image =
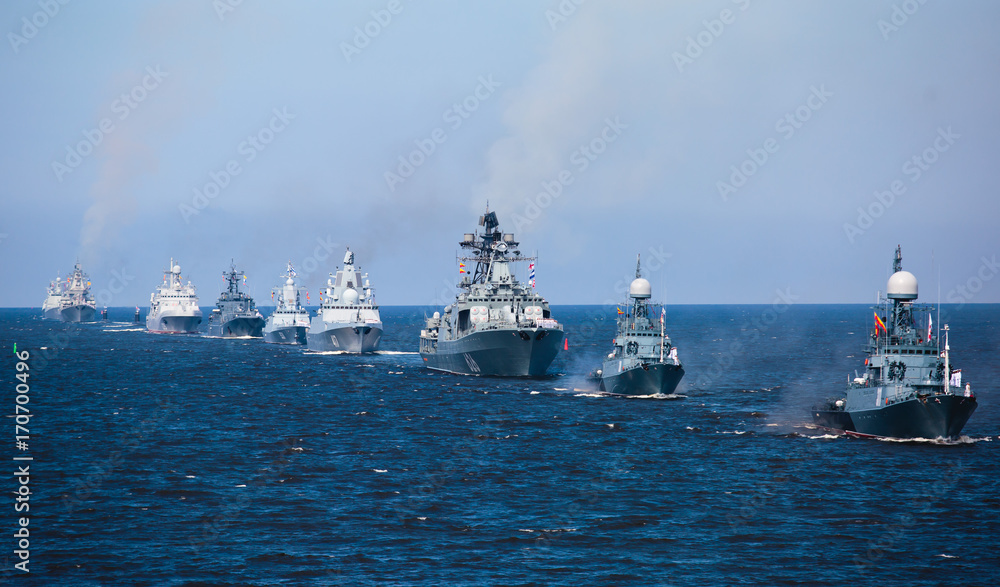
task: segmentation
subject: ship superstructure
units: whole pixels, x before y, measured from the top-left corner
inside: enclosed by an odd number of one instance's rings
[[[379,309],[375,302],[374,291],[370,284],[367,273],[362,273],[361,268],[354,265],[354,253],[348,249],[345,254],[343,267],[330,275],[325,288],[321,289],[321,304],[310,325],[307,335],[308,350],[318,351],[340,351],[352,353],[364,353],[376,351],[380,343],[383,330]]]
[[[284,276],[283,285],[272,289],[272,296],[276,301],[276,309],[267,319],[263,331],[265,342],[280,344],[306,344],[310,320],[309,312],[303,304],[303,297],[301,288],[297,287],[295,282],[296,272],[289,260]]]
[[[199,306],[195,288],[190,281],[183,283],[181,273],[181,267],[171,259],[169,268],[164,271],[163,281],[150,296],[150,308],[146,318],[146,329],[154,333],[195,333],[202,320],[202,313]]]
[[[64,285],[58,274],[56,280],[50,282],[47,288],[47,294],[42,307],[44,319],[61,320],[62,298],[64,289]]]
[[[665,331],[665,309],[660,305],[658,316],[650,302],[651,288],[649,281],[641,277],[640,262],[638,256],[635,279],[631,282],[624,308],[617,308],[617,332],[613,342],[613,349],[604,360],[602,368],[597,374],[600,379],[600,389],[617,394],[638,395],[672,394],[683,376],[684,370],[679,359],[677,348],[673,346]]]
[[[874,308],[874,325],[867,344],[864,373],[849,380],[845,395],[814,411],[814,421],[821,426],[860,435],[899,438],[956,438],[976,408],[977,401],[969,383],[963,384],[961,373],[951,361],[948,324],[943,326],[944,338],[933,327],[933,307],[914,303],[919,296],[916,276],[902,269],[901,249],[897,247],[893,266],[894,272],[888,281],[886,297]]]
[[[77,261],[64,289],[60,301],[60,319],[65,322],[89,322],[95,320],[96,312],[96,303],[94,297],[90,292],[90,283],[89,278],[83,271],[79,262]]]
[[[564,339],[563,327],[552,317],[548,302],[534,290],[533,283],[527,284],[517,281],[511,266],[519,262],[534,263],[535,258],[521,255],[513,233],[501,233],[496,213],[487,208],[486,213],[480,217],[479,225],[483,227],[483,233],[466,233],[459,244],[468,254],[458,259],[463,276],[455,302],[445,307],[443,314],[435,311],[420,334],[420,353],[426,367],[436,370],[467,375],[514,376],[543,376],[559,351]],[[471,273],[465,270],[465,263],[471,263]]]

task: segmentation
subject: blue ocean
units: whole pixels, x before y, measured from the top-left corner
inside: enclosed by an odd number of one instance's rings
[[[0,523],[7,584],[94,586],[151,585],[991,585],[1000,584],[1000,467],[1000,305],[943,306],[940,321],[950,324],[952,359],[981,404],[958,442],[857,440],[811,427],[810,408],[839,392],[862,365],[872,312],[864,305],[667,306],[667,330],[687,371],[675,395],[630,398],[597,393],[585,377],[609,350],[615,324],[613,306],[554,306],[553,315],[565,325],[569,343],[543,379],[501,379],[454,376],[427,371],[415,349],[424,316],[435,308],[383,307],[385,331],[380,353],[364,356],[318,353],[245,339],[150,334],[132,320],[132,308],[111,308],[109,321],[76,326],[42,320],[38,309],[0,309],[6,429],[1,456],[15,472],[14,457],[30,455],[30,576],[17,570],[17,479],[8,473]],[[15,448],[15,345],[30,352],[30,440],[26,451]]]

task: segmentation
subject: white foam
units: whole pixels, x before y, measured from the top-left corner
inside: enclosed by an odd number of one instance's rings
[[[237,488],[244,488],[247,486],[244,484],[234,486]]]
[[[380,473],[387,473],[388,471],[389,470],[377,469],[372,469],[373,472]]]
[[[420,352],[412,351],[387,351],[379,350],[381,351],[376,351],[372,354],[381,355],[418,355]]]
[[[939,554],[935,556],[951,559],[956,558],[958,558],[959,557],[951,555],[945,554]]]
[[[533,395],[540,394],[540,392],[538,391],[531,391],[529,395]]]
[[[307,350],[302,354],[311,355],[337,355],[348,354],[347,351],[313,351]]]
[[[147,329],[143,328],[110,328],[108,329],[103,329],[103,332],[133,332],[144,331]]]
[[[842,438],[842,435],[830,434],[824,434],[820,435],[813,436],[807,435],[802,435],[803,437],[813,439],[837,439]]]
[[[605,397],[606,395],[607,394],[599,393],[578,393],[580,394],[575,394],[574,397],[587,397],[596,398]]]

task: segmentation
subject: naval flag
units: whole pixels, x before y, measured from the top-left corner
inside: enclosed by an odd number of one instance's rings
[[[929,319],[927,335],[926,339],[929,343],[930,342],[932,335],[932,327],[933,319],[931,315],[928,315]]]
[[[465,266],[465,264],[461,262],[459,264],[460,270],[460,274],[462,274],[466,273]]]
[[[535,288],[535,265],[533,261],[529,265],[529,283],[532,288]]]
[[[876,336],[880,326],[883,332],[887,333],[886,327],[884,323],[878,315],[877,313],[874,313],[876,324]]]
[[[949,385],[952,387],[958,388],[961,387],[961,370],[956,370],[951,373]]]

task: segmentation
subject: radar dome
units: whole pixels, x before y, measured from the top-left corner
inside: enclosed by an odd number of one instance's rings
[[[181,271],[181,267],[178,265],[174,265],[171,270],[173,274],[178,275],[180,275]]]
[[[918,283],[916,277],[911,273],[907,271],[898,271],[892,275],[888,281],[887,288],[887,296],[889,299],[912,300],[918,298]]]
[[[637,278],[631,282],[629,289],[629,295],[633,298],[651,298],[651,286],[648,280],[641,278]]]
[[[285,283],[290,286],[293,285],[294,285],[294,281],[292,278],[288,278]]]
[[[344,291],[342,300],[346,304],[350,305],[357,304],[359,299],[359,295],[357,291],[351,288]]]

